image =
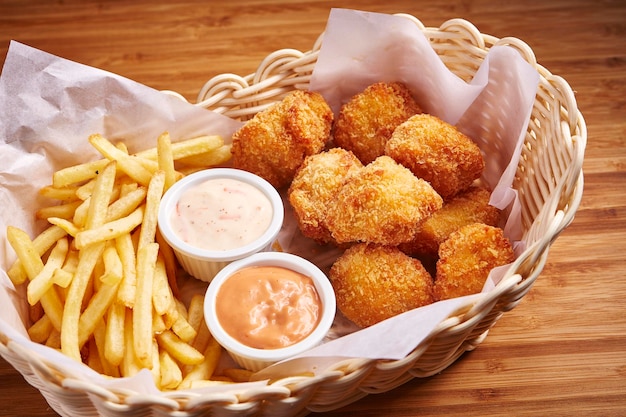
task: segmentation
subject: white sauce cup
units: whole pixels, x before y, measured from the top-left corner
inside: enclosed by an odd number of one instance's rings
[[[269,250],[280,232],[284,218],[284,209],[282,200],[276,189],[268,182],[262,178],[246,171],[232,168],[212,168],[188,175],[176,183],[164,194],[159,207],[158,222],[159,229],[166,242],[172,247],[177,258],[184,270],[194,277],[209,283],[221,269],[233,261],[244,258],[258,252]],[[210,250],[191,245],[178,236],[173,229],[171,219],[180,198],[186,191],[209,180],[226,178],[237,180],[252,185],[263,193],[270,201],[272,208],[272,218],[269,226],[259,238],[243,246],[227,250]]]
[[[336,309],[336,301],[334,291],[327,276],[316,266],[309,261],[296,255],[279,252],[265,252],[255,254],[244,259],[230,263],[217,274],[208,287],[204,304],[205,320],[212,335],[229,354],[237,364],[243,368],[256,372],[278,362],[302,353],[320,344],[328,332],[334,320]],[[221,285],[239,270],[255,266],[272,266],[286,268],[311,278],[319,296],[322,306],[320,319],[317,326],[308,336],[296,343],[283,348],[269,349],[252,348],[242,343],[233,337],[224,329],[219,321],[216,309],[216,301]],[[233,303],[232,309],[238,309],[237,304]]]

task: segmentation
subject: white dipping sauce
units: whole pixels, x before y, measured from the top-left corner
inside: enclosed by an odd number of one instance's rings
[[[271,203],[267,196],[255,187],[245,182],[228,178],[207,180],[183,192],[177,204],[171,218],[171,227],[177,236],[190,245],[207,250],[222,251],[238,248],[250,243],[260,237],[268,228],[271,222],[273,211]]]

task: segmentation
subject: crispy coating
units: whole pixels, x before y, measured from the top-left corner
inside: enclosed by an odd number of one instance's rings
[[[451,234],[447,240],[440,245],[435,281],[434,293],[436,299],[440,300],[453,298],[477,293],[481,291],[490,271],[495,267],[507,264],[514,260],[514,255],[511,243],[504,235],[502,229],[479,223],[475,223],[462,227]]]
[[[326,218],[330,205],[349,175],[363,167],[361,163],[352,152],[339,148],[333,148],[327,151],[307,157],[297,173],[289,188],[288,193],[289,202],[293,208],[300,229],[303,235],[313,239],[320,243],[329,243],[334,242],[326,225]]]
[[[363,244],[357,244],[346,250],[342,256],[338,258],[331,268],[329,275],[336,294],[338,309],[350,320],[361,327],[366,327],[406,311],[434,302],[432,290],[433,284],[432,278],[419,261],[408,256],[395,247]]]
[[[233,135],[232,156],[233,166],[259,175],[278,188],[288,185],[306,156],[320,152],[329,140],[333,117],[332,111],[321,95],[315,92],[294,90],[281,101],[263,111],[258,113]]]
[[[350,150],[365,164],[371,162],[376,158],[384,153],[384,148],[396,127],[413,115],[422,112],[406,87],[400,83],[388,83],[380,82],[371,85],[362,92],[351,98],[341,109],[334,127],[334,140],[336,145]]]
[[[436,212],[421,225],[414,239],[400,246],[401,250],[411,256],[427,256],[436,257],[439,246],[453,232],[463,226],[477,222],[497,227],[500,217],[500,210],[493,206],[489,205],[490,193],[488,189],[479,185],[473,185],[444,203],[442,208]]]
[[[395,246],[411,240],[414,236],[419,225],[443,205],[443,200],[426,181],[417,178],[407,169],[386,156],[382,156],[349,177],[335,198],[327,216],[327,225],[333,237],[338,243],[361,242]]]
[[[434,116],[427,114],[414,115],[401,125],[397,127],[385,147],[385,154],[408,168],[418,177],[430,182],[433,187],[444,199],[448,199],[471,185],[473,181],[480,177],[484,169],[484,161],[479,148],[471,139],[451,125]]]

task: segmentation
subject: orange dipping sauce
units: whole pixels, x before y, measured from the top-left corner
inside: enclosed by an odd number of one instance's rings
[[[312,279],[304,275],[286,268],[269,266],[252,266],[240,270],[224,281],[217,294],[215,307],[218,320],[226,332],[241,343],[253,348],[262,349],[277,349],[295,344],[313,332],[320,320],[322,309],[320,298]]]

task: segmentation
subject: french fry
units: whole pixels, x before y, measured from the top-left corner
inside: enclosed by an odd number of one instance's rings
[[[123,218],[103,224],[101,226],[90,229],[86,229],[76,234],[74,241],[75,245],[79,250],[96,243],[100,243],[109,240],[114,239],[130,232],[138,226],[140,225],[144,216],[144,207],[142,206],[133,211],[131,214]]]
[[[171,139],[168,132],[163,132],[157,139],[157,156],[158,166],[165,174],[165,185],[164,190],[168,189],[176,182],[178,175],[174,167],[174,162]]]
[[[120,364],[121,375],[125,377],[130,377],[135,375],[141,370],[141,366],[138,362],[134,353],[133,326],[133,310],[129,309],[126,309],[124,332],[125,353],[121,365]]]
[[[36,304],[42,297],[53,285],[53,276],[56,270],[61,268],[65,261],[69,246],[68,239],[64,237],[58,240],[51,252],[46,263],[39,273],[31,280],[27,288],[27,299],[30,305]]]
[[[89,142],[103,155],[108,159],[117,161],[119,168],[130,177],[141,184],[147,186],[150,181],[152,174],[149,170],[145,168],[137,158],[129,155],[112,144],[109,140],[98,134],[94,134],[89,137]]]
[[[149,369],[153,366],[152,353],[152,342],[153,338],[152,329],[152,294],[154,271],[158,253],[159,245],[156,243],[150,243],[137,250],[137,283],[135,303],[133,309],[133,320],[132,324],[133,328],[134,349],[135,355],[139,363],[144,367]]]
[[[222,146],[223,144],[223,140],[220,136],[214,135],[206,135],[180,141],[172,142],[172,154],[174,160],[178,160],[195,155],[210,152]],[[158,152],[156,148],[152,148],[139,152],[135,156],[142,158],[156,161],[158,158]]]
[[[157,259],[154,275],[153,284],[153,305],[156,313],[160,316],[166,313],[174,301],[174,298],[170,287],[169,287],[166,273],[165,264],[161,256],[160,255]]]
[[[78,187],[69,186],[65,187],[55,187],[51,185],[42,187],[39,191],[39,195],[48,198],[61,201],[72,201],[78,198],[76,194]]]
[[[71,219],[73,216],[76,209],[82,202],[80,201],[74,201],[63,204],[57,205],[42,208],[36,211],[36,218],[45,220],[50,217],[54,217],[66,219]]]
[[[30,239],[27,233],[20,229],[10,226],[7,229],[7,237],[11,245],[19,258],[29,280],[33,279],[43,270],[44,265],[35,245]],[[56,291],[47,291],[42,296],[40,301],[44,311],[50,318],[55,328],[60,329],[61,319],[63,312],[63,308]]]
[[[84,200],[82,204],[75,209],[74,215],[72,219],[73,224],[78,228],[81,229],[85,226],[87,220],[87,216],[89,208],[91,201],[91,197]]]
[[[123,278],[118,291],[117,297],[118,301],[128,307],[133,307],[135,302],[136,288],[136,253],[130,232],[116,238],[115,241],[116,248],[122,262],[123,274]]]
[[[189,302],[189,306],[187,310],[187,320],[192,327],[196,332],[196,334],[204,323],[204,294],[194,294]]]
[[[192,381],[203,380],[208,380],[212,377],[214,372],[218,365],[222,349],[220,344],[214,339],[212,337],[207,347],[204,351],[204,360],[200,363],[191,367],[181,382],[181,388],[190,388],[192,385]]]
[[[38,343],[44,343],[49,337],[54,327],[48,315],[43,315],[42,317],[31,326],[30,326],[28,330],[28,334],[31,340]]]
[[[196,330],[189,324],[188,319],[188,312],[184,304],[179,299],[174,299],[174,305],[178,313],[176,317],[171,326],[171,330],[182,340],[187,343],[191,343],[197,334]]]
[[[123,278],[123,268],[121,260],[113,241],[108,241],[103,253],[104,271],[100,278],[100,280],[103,284],[114,285],[118,284]]]
[[[181,369],[167,351],[162,350],[159,355],[160,367],[161,372],[159,384],[161,389],[165,390],[174,389],[178,387],[183,379]]]
[[[169,285],[175,298],[179,296],[179,290],[177,280],[177,263],[176,256],[172,248],[165,241],[159,229],[157,227],[155,239],[160,246],[160,252],[164,262]]]
[[[61,332],[61,344],[62,352],[68,356],[78,361],[81,361],[79,342],[79,322],[83,301],[85,296],[92,272],[98,259],[104,250],[105,243],[97,243],[84,248],[81,252],[76,271],[68,292],[67,298],[63,312]]]
[[[125,353],[124,332],[126,313],[126,308],[124,305],[114,301],[109,308],[107,313],[104,352],[104,356],[108,362],[115,366],[119,366],[122,362]]]
[[[61,342],[60,331],[56,329],[53,329],[45,343],[45,345],[51,348],[59,350],[61,349]]]
[[[156,334],[156,338],[160,347],[164,349],[175,359],[179,362],[186,365],[196,365],[201,363],[204,359],[204,355],[183,341],[175,334],[172,331],[168,330],[160,334]]]
[[[66,219],[55,217],[48,217],[48,222],[61,228],[70,236],[75,237],[81,230],[81,228],[77,226],[73,222]]]
[[[95,178],[98,174],[109,162],[106,158],[101,160],[93,161],[65,168],[55,172],[53,175],[52,185],[57,188],[66,187],[70,185],[80,183]]]
[[[67,232],[57,226],[53,225],[46,229],[31,241],[37,255],[41,256],[46,252],[60,239],[66,236]],[[22,261],[18,258],[7,272],[8,276],[15,285],[18,285],[26,281],[28,277],[22,265]],[[7,227],[7,238],[9,233]]]
[[[115,298],[119,282],[112,284],[103,284],[91,298],[87,307],[81,315],[79,321],[79,347],[83,345],[94,331],[99,322]]]
[[[145,199],[147,191],[145,187],[138,187],[133,190],[128,191],[117,200],[111,204],[108,208],[106,219],[107,222],[113,221],[127,216],[143,203]]]
[[[7,239],[17,255],[22,267],[23,267],[27,278],[34,279],[44,267],[43,262],[34,244],[30,239],[27,233],[22,230],[12,226],[7,226]]]
[[[120,375],[118,367],[110,363],[105,356],[106,334],[106,326],[105,322],[101,317],[97,322],[93,332],[93,337],[89,342],[95,342],[95,347],[98,358],[102,368],[102,373],[114,377],[119,377]],[[93,343],[90,343],[90,356],[92,353]]]
[[[105,223],[108,206],[112,198],[116,171],[117,162],[113,161],[106,165],[97,177],[95,183],[94,191],[91,195],[89,207],[85,224],[86,229],[92,229]]]
[[[151,242],[155,242],[155,239],[157,227],[157,221],[160,201],[163,194],[165,183],[165,171],[158,170],[152,177],[149,184],[146,197],[145,209],[141,225],[141,228],[138,245],[138,249],[140,249]]]
[[[231,145],[222,145],[219,147],[211,150],[205,153],[187,156],[178,160],[181,164],[193,167],[205,168],[208,166],[213,166],[222,164],[228,161],[232,156],[231,149]]]

